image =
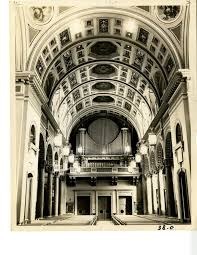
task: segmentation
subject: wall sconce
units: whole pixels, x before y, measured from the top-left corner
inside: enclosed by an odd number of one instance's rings
[[[59,133],[54,137],[54,143],[55,147],[61,147],[62,145],[62,135],[63,134]]]

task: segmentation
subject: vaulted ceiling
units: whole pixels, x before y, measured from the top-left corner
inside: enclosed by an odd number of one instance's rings
[[[68,134],[71,130],[85,115],[103,110],[118,114],[128,119],[137,130],[139,137],[143,136],[157,112],[162,101],[162,97],[169,83],[176,71],[184,65],[184,59],[183,44],[180,31],[183,31],[184,17],[186,10],[181,6],[162,6],[156,7],[140,6],[142,7],[114,8],[103,7],[91,8],[64,8],[44,7],[40,8],[32,7],[25,11],[28,25],[30,42],[26,68],[35,71],[48,98],[50,108],[63,133]]]

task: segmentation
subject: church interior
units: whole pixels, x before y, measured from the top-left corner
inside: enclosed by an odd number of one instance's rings
[[[195,140],[192,135],[193,130],[197,131],[195,112],[197,105],[197,90],[192,72],[190,19],[190,5],[160,6],[129,6],[125,7],[107,6],[76,6],[72,7],[62,6],[32,6],[15,4],[15,38],[14,125],[15,130],[14,145],[16,162],[13,174],[14,191],[13,221],[16,226],[85,226],[114,225],[191,224],[191,181],[192,155],[196,154]]]

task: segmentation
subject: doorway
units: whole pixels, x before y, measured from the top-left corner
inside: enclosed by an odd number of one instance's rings
[[[132,215],[132,197],[128,196],[120,196],[119,199],[119,214],[124,215]]]
[[[184,221],[188,221],[190,218],[189,204],[188,193],[187,182],[186,177],[186,173],[182,171],[179,174],[179,184],[180,194],[181,210],[181,214],[182,218]]]
[[[90,196],[77,196],[77,214],[80,215],[90,215]]]
[[[111,196],[99,196],[98,199],[98,219],[101,220],[107,220],[111,218]]]

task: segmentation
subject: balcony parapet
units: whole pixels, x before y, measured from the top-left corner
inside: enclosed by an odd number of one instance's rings
[[[133,176],[138,176],[141,174],[138,167],[130,169],[131,168],[126,167],[122,167],[118,166],[120,167],[81,167],[77,168],[71,167],[70,169],[70,173],[67,174],[70,175],[77,175],[81,176],[86,175],[86,176],[91,175],[103,175],[108,176],[115,175],[122,176],[120,175]]]

